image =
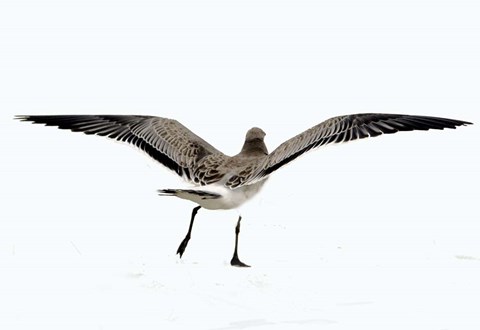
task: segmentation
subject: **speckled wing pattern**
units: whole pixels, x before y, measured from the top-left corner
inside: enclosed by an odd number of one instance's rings
[[[153,116],[121,115],[27,115],[15,117],[23,121],[29,121],[78,132],[103,136],[133,145],[144,151],[153,158],[189,182],[201,185],[207,184],[214,180],[218,180],[219,173],[210,173],[202,171],[198,166],[206,161],[213,162],[221,162],[228,157],[175,120]]]
[[[332,143],[339,143],[403,131],[438,129],[450,128],[454,129],[458,126],[472,124],[464,121],[444,118],[423,116],[416,116],[397,114],[386,114],[366,113],[364,114],[356,114],[334,117],[319,124],[286,141],[269,154],[267,158],[259,164],[255,171],[246,174],[242,177],[232,177],[229,182],[232,189],[241,185],[253,184],[263,179],[276,170],[292,161],[298,157],[311,150]]]

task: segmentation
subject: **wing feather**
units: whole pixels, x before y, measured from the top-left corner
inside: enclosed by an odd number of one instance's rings
[[[383,114],[367,113],[365,114],[357,114],[334,117],[323,122],[286,141],[279,146],[272,152],[266,158],[258,167],[255,172],[250,173],[248,177],[241,181],[243,185],[251,184],[261,180],[269,175],[276,170],[292,161],[310,150],[332,143],[339,143],[387,134],[392,134],[401,131],[406,131],[450,128],[454,129],[458,126],[462,126],[472,124],[465,121],[445,118],[422,116],[414,116],[398,114]]]
[[[188,181],[198,184],[207,184],[194,176],[195,170],[199,162],[206,156],[213,155],[217,158],[228,157],[175,120],[165,118],[150,116],[123,115],[23,115],[15,118],[24,121],[28,121],[78,132],[103,136],[133,145],[137,147],[156,160]]]

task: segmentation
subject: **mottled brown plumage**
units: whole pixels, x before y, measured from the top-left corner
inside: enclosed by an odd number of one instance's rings
[[[83,115],[17,116],[17,119],[54,126],[65,129],[104,136],[136,146],[168,168],[196,186],[190,189],[165,189],[159,190],[160,195],[174,196],[192,201],[200,205],[193,209],[188,233],[178,248],[177,253],[182,256],[189,241],[195,216],[201,207],[209,209],[229,209],[238,207],[258,193],[270,174],[307,152],[329,143],[337,143],[403,131],[454,128],[471,123],[463,121],[445,118],[391,114],[357,114],[331,118],[309,129],[286,141],[269,154],[264,142],[265,132],[258,128],[253,128],[248,131],[241,151],[233,157],[227,156],[199,137],[177,121],[170,119],[149,116],[103,115]],[[236,229],[235,251],[230,264],[237,266],[248,266],[239,260],[237,251],[241,217],[239,217]]]
[[[224,185],[232,189],[257,182],[265,178],[273,172],[308,151],[330,143],[337,143],[403,131],[451,128],[471,124],[465,121],[444,118],[393,114],[356,114],[335,117],[321,123],[286,141],[269,154],[264,142],[265,132],[259,128],[254,127],[247,132],[244,144],[239,154],[231,157],[224,154],[177,121],[159,117],[131,115],[82,115],[16,116],[20,120],[40,123],[65,129],[104,136],[120,141],[132,144],[143,150],[152,157],[190,182],[202,186],[222,181]]]

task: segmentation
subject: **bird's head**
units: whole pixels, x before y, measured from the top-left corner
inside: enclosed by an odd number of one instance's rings
[[[241,154],[249,156],[263,156],[268,154],[268,151],[264,142],[264,138],[266,134],[262,129],[255,127],[248,130],[246,135],[245,142],[241,151]]]
[[[247,131],[245,141],[248,142],[257,140],[259,141],[263,141],[266,134],[263,130],[257,127],[253,127]]]

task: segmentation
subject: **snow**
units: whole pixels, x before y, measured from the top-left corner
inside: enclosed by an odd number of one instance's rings
[[[0,6],[0,110],[1,157],[0,168],[0,329],[407,329],[464,330],[480,328],[480,291],[479,132],[480,29],[477,3],[465,1],[310,2],[306,1],[256,2],[85,1],[37,2],[6,0]],[[391,112],[450,117],[475,122],[474,126],[442,131],[400,133],[326,148],[308,154],[274,174],[256,199],[238,211],[199,211],[189,244],[181,261],[174,253],[187,231],[193,203],[156,195],[156,189],[183,187],[183,182],[139,152],[110,140],[14,121],[15,114],[139,113],[175,118],[227,154],[235,154],[241,148],[246,131],[254,126],[263,128],[270,151],[286,139],[330,117],[355,112]],[[228,265],[233,252],[235,224],[239,214],[243,216],[239,252],[241,260],[253,266],[245,270]]]

